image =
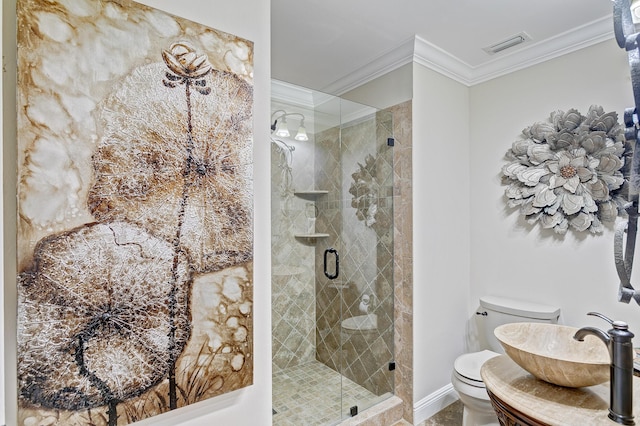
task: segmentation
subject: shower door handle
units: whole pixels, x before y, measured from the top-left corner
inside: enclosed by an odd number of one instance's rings
[[[325,250],[324,255],[324,273],[327,278],[332,280],[338,277],[339,273],[339,256],[337,251],[333,248],[330,248]],[[336,273],[332,274],[329,273],[327,267],[328,263],[327,261],[329,252],[335,255],[335,272]]]

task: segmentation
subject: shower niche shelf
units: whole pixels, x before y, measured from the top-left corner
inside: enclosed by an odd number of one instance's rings
[[[299,234],[294,234],[294,238],[299,239],[308,244],[315,244],[317,240],[317,239],[328,238],[330,234],[320,233],[303,233]]]
[[[303,190],[305,191],[299,190],[301,191],[294,191],[294,195],[304,199],[314,200],[315,198],[319,196],[328,194],[328,190]]]
[[[329,237],[329,234],[321,233],[302,233],[300,234],[294,234],[295,239],[296,238],[306,239],[317,238],[325,238]]]

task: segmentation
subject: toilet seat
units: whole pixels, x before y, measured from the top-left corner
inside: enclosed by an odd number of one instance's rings
[[[460,355],[454,362],[454,374],[459,380],[471,386],[482,388],[486,388],[480,374],[480,370],[485,361],[501,354],[488,350],[484,350],[482,351]]]

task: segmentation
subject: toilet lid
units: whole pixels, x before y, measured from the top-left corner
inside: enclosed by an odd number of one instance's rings
[[[485,361],[501,354],[499,354],[489,350],[485,350],[478,352],[465,354],[458,357],[454,363],[454,368],[457,373],[462,376],[473,381],[482,382],[482,379],[480,374],[480,370]]]

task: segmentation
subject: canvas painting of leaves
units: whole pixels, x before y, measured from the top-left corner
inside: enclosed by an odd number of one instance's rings
[[[21,425],[125,425],[247,386],[253,382],[253,210],[252,178],[253,42],[128,0],[18,0],[18,222],[17,226],[18,344],[18,419]]]

